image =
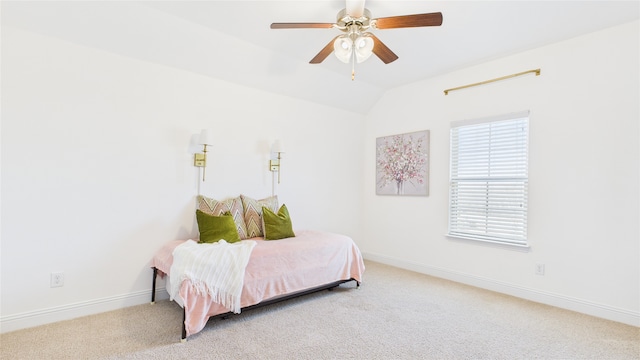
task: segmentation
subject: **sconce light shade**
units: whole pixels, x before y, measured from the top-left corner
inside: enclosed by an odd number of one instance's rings
[[[199,138],[199,144],[202,145],[212,145],[213,143],[212,137],[207,129],[202,129]]]
[[[273,143],[272,148],[272,152],[275,153],[283,153],[285,152],[283,143],[279,140],[277,140]]]

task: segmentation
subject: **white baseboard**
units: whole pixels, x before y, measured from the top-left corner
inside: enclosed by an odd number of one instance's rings
[[[119,309],[131,306],[140,305],[146,303],[150,303],[151,297],[151,290],[145,290],[132,293],[87,301],[22,313],[0,317],[0,333],[4,333],[60,321],[68,320],[80,317]],[[168,294],[165,289],[159,287],[156,291],[156,301],[168,299]]]
[[[634,326],[640,327],[640,313],[596,303],[590,301],[524,287],[496,280],[458,272],[399,259],[387,256],[363,252],[363,256],[365,259],[433,276],[525,299],[610,320]],[[151,289],[137,292],[82,302],[17,314],[0,317],[0,333],[8,332],[55,322],[73,319],[80,317],[142,304],[151,302]],[[156,296],[157,301],[168,299],[168,293],[164,287],[157,287]]]
[[[362,252],[365,259],[449,280],[497,292],[536,302],[586,314],[634,326],[640,327],[640,313],[597,303],[586,300],[548,292],[542,291],[478,276],[458,272],[447,269],[420,264],[383,255]]]

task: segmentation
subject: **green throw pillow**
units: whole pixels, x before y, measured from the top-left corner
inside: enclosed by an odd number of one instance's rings
[[[276,215],[269,207],[262,207],[262,214],[264,226],[264,236],[265,240],[276,240],[295,236],[292,228],[292,224],[287,207],[283,204]]]
[[[198,209],[196,212],[197,221],[200,233],[200,243],[213,243],[223,239],[228,243],[232,243],[240,241],[240,239],[237,228],[232,215],[228,212],[223,213],[221,216],[216,216],[210,215]]]

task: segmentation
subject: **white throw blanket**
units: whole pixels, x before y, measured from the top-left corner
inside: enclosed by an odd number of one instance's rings
[[[171,284],[170,295],[171,301],[179,296],[180,287],[184,280],[189,280],[200,294],[209,294],[214,301],[235,313],[241,313],[241,298],[245,269],[256,242],[252,240],[246,240],[234,243],[228,243],[223,240],[213,243],[207,243],[199,244],[192,240],[188,240],[182,244],[176,247],[173,252],[173,262],[170,270]]]

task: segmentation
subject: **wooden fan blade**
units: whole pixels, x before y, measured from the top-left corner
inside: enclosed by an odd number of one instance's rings
[[[339,36],[337,36],[331,40],[310,62],[310,64],[318,64],[325,60],[334,50],[334,42],[337,38]]]
[[[332,28],[334,24],[330,23],[272,23],[270,27],[272,29],[287,29],[308,28]]]
[[[438,12],[434,13],[430,13],[399,16],[395,16],[376,19],[376,28],[381,29],[404,28],[411,27],[440,26],[443,20],[442,13]]]
[[[374,42],[373,53],[377,56],[386,64],[388,64],[398,59],[398,56],[392,51],[374,35],[370,34]]]

